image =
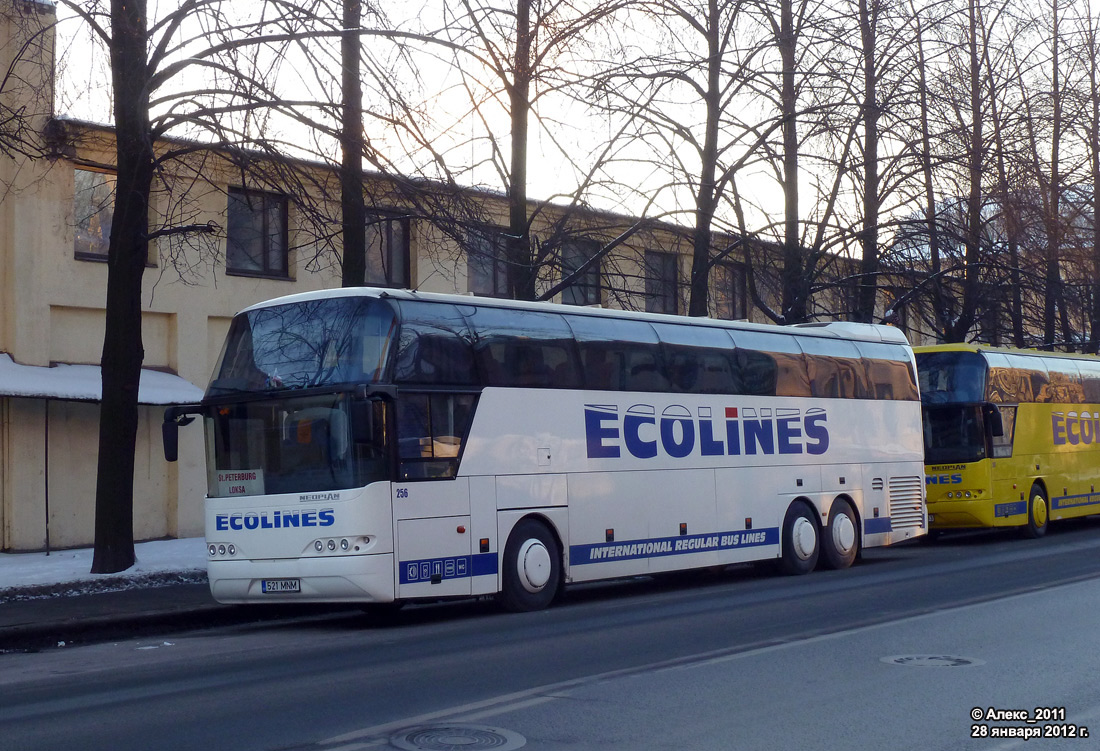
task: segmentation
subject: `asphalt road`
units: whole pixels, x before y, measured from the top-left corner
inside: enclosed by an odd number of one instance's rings
[[[536,614],[503,614],[489,601],[414,606],[384,626],[359,613],[306,611],[283,619],[34,653],[0,655],[0,747],[15,749],[195,749],[349,751],[368,748],[692,749],[861,748],[917,749],[1095,747],[1095,739],[1001,738],[1004,733],[1100,733],[1100,650],[1095,650],[1093,624],[1100,607],[1100,519],[1056,526],[1046,538],[1031,542],[1003,532],[947,536],[937,543],[872,550],[851,570],[788,579],[746,566],[709,574],[575,586],[558,606]],[[984,717],[987,709],[1032,710],[1054,709],[1053,719],[1032,723]]]

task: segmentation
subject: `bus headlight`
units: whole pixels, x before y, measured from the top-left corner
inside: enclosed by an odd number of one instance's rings
[[[208,547],[208,553],[210,557],[214,557],[217,553],[217,546],[211,543]]]
[[[314,545],[316,552],[323,552],[324,548],[324,544],[321,540],[317,540]]]
[[[341,540],[340,545],[341,550],[346,551],[349,549],[350,545],[349,541],[346,538]]]

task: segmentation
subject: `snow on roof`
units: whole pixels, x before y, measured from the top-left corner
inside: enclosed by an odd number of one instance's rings
[[[61,364],[50,367],[22,365],[14,362],[10,355],[0,352],[0,396],[8,396],[97,402],[101,400],[101,368],[96,365],[69,365]],[[202,399],[203,390],[179,376],[143,368],[140,377],[138,404],[161,405],[192,403]]]

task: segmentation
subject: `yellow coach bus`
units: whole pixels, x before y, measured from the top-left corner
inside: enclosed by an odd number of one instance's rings
[[[1043,536],[1050,521],[1100,513],[1100,357],[1003,349],[958,344],[915,348],[922,403],[927,500],[930,530],[983,527],[1020,527],[1028,537]]]

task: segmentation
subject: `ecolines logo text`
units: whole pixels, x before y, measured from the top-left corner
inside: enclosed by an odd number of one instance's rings
[[[699,407],[695,416],[683,405],[668,405],[659,414],[652,404],[636,404],[628,407],[620,418],[619,406],[587,404],[585,408],[585,426],[588,458],[618,458],[623,447],[631,456],[641,459],[653,458],[661,454],[675,458],[687,457],[697,450],[703,456],[778,454],[824,454],[830,445],[824,408],[812,408],[805,411],[791,408],[747,408],[725,407],[716,417],[711,407]]]
[[[1052,420],[1053,444],[1058,445],[1089,445],[1095,443],[1100,443],[1100,414],[1085,412],[1079,414],[1075,412],[1053,412]]]
[[[328,527],[335,523],[334,509],[308,510],[299,510],[295,509],[271,512],[256,512],[225,514],[216,514],[215,525],[217,531],[240,530],[273,529],[299,527]]]

